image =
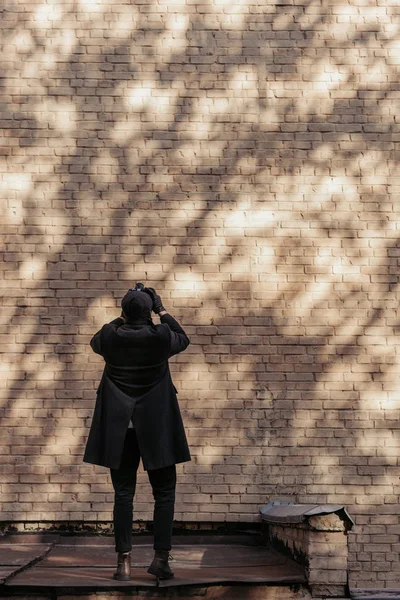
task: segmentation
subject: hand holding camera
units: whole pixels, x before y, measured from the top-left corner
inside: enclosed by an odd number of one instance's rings
[[[166,310],[163,305],[160,297],[156,292],[154,288],[150,287],[144,287],[143,290],[145,292],[150,296],[153,302],[153,305],[152,310],[157,314],[161,312]]]
[[[163,305],[160,297],[157,293],[154,288],[150,287],[145,287],[143,283],[137,282],[135,287],[130,289],[130,291],[143,291],[149,295],[153,303],[152,307],[152,311],[157,314],[161,312],[166,310]]]

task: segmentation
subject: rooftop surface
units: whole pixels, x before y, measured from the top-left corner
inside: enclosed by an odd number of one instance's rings
[[[169,563],[176,576],[172,579],[158,582],[156,578],[146,571],[154,555],[152,535],[134,536],[131,555],[132,571],[132,580],[127,582],[114,580],[112,576],[116,570],[117,556],[113,535],[87,535],[56,533],[10,533],[0,538],[0,596],[9,597],[28,592],[46,593],[56,597],[64,591],[89,592],[133,589],[137,592],[152,588],[181,588],[189,586],[214,586],[220,584],[265,584],[279,586],[305,583],[306,579],[303,568],[289,558],[266,546],[258,535],[185,535],[173,537],[171,553],[173,560]]]

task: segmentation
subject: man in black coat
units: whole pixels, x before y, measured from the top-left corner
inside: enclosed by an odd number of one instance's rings
[[[192,460],[176,395],[177,391],[172,381],[168,361],[170,357],[186,349],[190,340],[180,325],[164,308],[160,297],[153,288],[144,288],[142,284],[137,284],[136,288],[131,288],[121,301],[122,313],[120,317],[103,326],[93,337],[90,342],[92,349],[103,357],[105,364],[103,374],[97,392],[95,408],[83,458],[83,462],[109,467],[115,494],[113,517],[114,521],[115,549],[118,554],[118,565],[113,577],[120,580],[131,580],[131,564],[133,499],[136,486],[136,473],[141,457],[151,485],[155,502],[153,519],[155,556],[148,571],[160,579],[174,577],[169,565],[176,486],[176,464]],[[151,318],[151,309],[160,316],[160,325],[154,325]]]

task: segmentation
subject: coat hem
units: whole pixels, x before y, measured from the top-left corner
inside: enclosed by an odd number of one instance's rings
[[[150,468],[147,467],[147,469],[143,464],[143,469],[146,471],[157,470],[159,469],[168,467],[176,464],[180,464],[185,462],[189,462],[193,459],[189,458],[185,458],[187,459],[175,460],[173,462],[169,462],[161,466]]]

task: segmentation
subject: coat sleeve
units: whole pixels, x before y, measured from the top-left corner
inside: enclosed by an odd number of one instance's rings
[[[90,343],[90,345],[93,351],[98,354],[102,355],[100,340],[100,336],[101,330],[100,330],[91,338]]]
[[[187,348],[190,343],[190,339],[185,332],[176,319],[168,313],[161,316],[160,319],[162,323],[167,325],[170,333],[170,346],[169,357],[170,357],[183,351]]]
[[[103,326],[98,332],[94,334],[90,341],[90,345],[93,351],[98,354],[103,355],[102,353],[101,342],[101,333],[104,327],[111,325],[121,326],[124,322],[124,321],[120,316],[112,321],[108,324],[104,325]]]

